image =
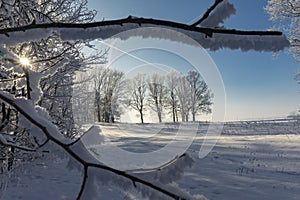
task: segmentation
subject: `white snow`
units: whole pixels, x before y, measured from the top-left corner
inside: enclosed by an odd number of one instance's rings
[[[56,126],[50,122],[48,117],[49,117],[48,113],[42,108],[33,104],[33,102],[24,98],[20,98],[16,99],[11,95],[5,92],[1,91],[0,90],[0,95],[3,100],[7,99],[11,105],[15,105],[18,106],[18,110],[21,114],[25,114],[25,113],[34,121],[41,126],[46,129],[51,136],[56,139],[61,141],[63,143],[68,143],[71,141],[70,140],[63,137]]]
[[[162,165],[171,161],[176,157],[182,155],[190,145],[196,135],[197,131],[198,124],[190,124],[181,124],[181,126],[176,129],[176,132],[173,132],[171,137],[167,138],[160,138],[161,140],[165,140],[169,141],[166,145],[159,149],[152,151],[140,152],[142,151],[128,151],[118,147],[115,145],[114,141],[107,141],[105,144],[97,145],[93,143],[85,143],[85,145],[93,156],[98,159],[105,164],[113,167],[119,170],[129,171],[142,170],[146,170],[158,168]],[[112,126],[102,126],[103,134],[107,133],[111,135],[114,135],[120,131],[120,128]],[[144,133],[148,134],[153,134],[154,129],[148,127],[149,130]],[[147,128],[146,125],[142,127],[137,127],[137,130]],[[127,132],[125,128],[120,127]],[[124,133],[129,135],[130,133]],[[88,140],[92,140],[92,138]]]
[[[35,105],[36,104],[37,104],[40,99],[41,95],[42,97],[42,92],[40,88],[40,81],[43,76],[44,75],[38,72],[33,71],[29,69],[28,72],[28,78],[30,83],[31,93],[31,99]],[[24,67],[28,67],[30,66],[26,66]]]
[[[236,122],[226,123],[218,142],[211,152],[203,159],[198,159],[198,152],[205,138],[205,134],[209,124],[200,124],[197,137],[186,152],[194,158],[194,166],[186,169],[182,179],[174,183],[162,186],[174,191],[178,188],[188,191],[193,195],[198,195],[199,199],[205,198],[201,194],[210,199],[235,199],[239,200],[266,199],[299,199],[300,193],[300,150],[299,146],[300,140],[300,123],[294,120],[282,120],[278,121]],[[66,168],[69,159],[53,158],[45,155],[45,159],[39,159],[21,167],[25,172],[18,170],[8,179],[0,177],[0,185],[2,189],[0,193],[0,199],[10,200],[15,199],[74,199],[79,191],[81,183],[82,174],[77,171],[71,171]],[[147,124],[147,126],[124,124],[121,131],[114,125],[101,125],[103,135],[109,138],[112,143],[125,150],[136,152],[147,152],[159,149],[168,143],[176,133],[178,125],[168,124]],[[113,176],[102,170],[95,170],[93,167],[89,173],[93,180],[89,184],[95,191],[89,194],[88,199],[148,199],[137,191],[148,192],[141,189],[135,191],[131,181]],[[140,176],[152,181],[156,180],[139,173],[135,176]],[[153,136],[153,132],[158,133]],[[122,188],[127,190],[122,192]]]
[[[46,157],[32,162],[20,167],[14,172],[10,174],[10,176],[5,178],[1,177],[0,180],[0,186],[2,186],[0,193],[0,200],[13,200],[17,199],[30,200],[28,199],[36,200],[47,199],[51,200],[55,199],[66,200],[72,200],[76,199],[77,193],[80,189],[82,179],[82,175],[77,171],[72,171],[68,169],[66,164],[67,160],[66,159],[60,160],[54,157]]]
[[[224,20],[228,18],[236,13],[236,9],[234,8],[233,4],[229,3],[228,0],[224,0],[219,6],[217,6],[213,13],[209,14],[211,15],[201,23],[200,26],[205,27],[216,27],[220,24],[224,22]]]
[[[44,38],[48,38],[52,33],[54,31],[50,28],[46,29],[36,29],[28,30],[25,32],[22,31],[18,32],[9,33],[9,37],[3,34],[0,35],[0,41],[1,45],[12,46],[22,43],[30,41],[39,41]]]

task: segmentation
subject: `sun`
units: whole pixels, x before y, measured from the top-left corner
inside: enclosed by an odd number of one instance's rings
[[[25,57],[19,59],[21,65],[26,66],[30,65],[30,62],[28,58],[23,58]]]

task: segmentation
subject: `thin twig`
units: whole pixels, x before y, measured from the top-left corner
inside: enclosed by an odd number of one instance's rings
[[[4,79],[0,80],[0,83],[4,82],[8,82],[20,79],[25,78],[26,78],[24,74],[23,76],[18,77],[9,79]]]
[[[222,2],[224,1],[222,0],[215,0],[214,4],[206,11],[200,19],[191,25],[191,26],[196,27],[196,26],[201,24],[203,21],[207,19],[212,11]]]

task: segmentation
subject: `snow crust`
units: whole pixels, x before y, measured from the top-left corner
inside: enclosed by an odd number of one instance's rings
[[[300,170],[299,159],[300,125],[296,120],[292,121],[253,122],[236,122],[226,123],[222,136],[210,154],[203,159],[195,159],[192,168],[187,168],[181,180],[171,183],[161,183],[154,177],[147,177],[156,184],[164,188],[181,194],[189,199],[214,199],[218,200],[229,199],[237,200],[268,199],[298,199],[300,189],[299,178]],[[30,163],[17,173],[6,178],[0,175],[0,197],[7,200],[16,199],[74,199],[79,191],[82,178],[81,168],[71,171],[67,165],[69,161],[68,156],[57,159],[46,156],[44,160],[39,160]],[[91,168],[88,173],[91,179],[85,192],[87,199],[154,199],[168,199],[164,196],[151,196],[153,192],[137,183],[137,190],[131,181],[102,170]],[[146,134],[143,129],[138,130],[135,125],[136,133],[131,140],[127,138],[119,139],[117,133],[109,137],[116,137],[115,142],[119,144],[123,142],[129,148],[138,152],[145,148],[154,149],[164,141],[159,137],[148,140],[142,136]],[[197,158],[199,147],[206,137],[204,133],[209,125],[204,123],[199,126],[198,136],[187,151],[193,158]],[[179,188],[191,192],[188,194],[179,192]],[[143,176],[140,172],[134,175]],[[136,141],[133,146],[131,141]],[[158,125],[152,124],[153,128]]]

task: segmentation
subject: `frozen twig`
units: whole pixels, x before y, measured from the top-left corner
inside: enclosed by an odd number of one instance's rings
[[[223,2],[223,0],[215,0],[214,4],[206,11],[200,19],[191,25],[191,26],[196,27],[196,26],[201,24],[202,22],[208,18],[210,14],[219,4]]]

